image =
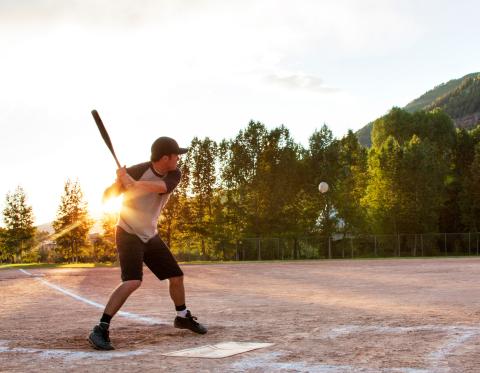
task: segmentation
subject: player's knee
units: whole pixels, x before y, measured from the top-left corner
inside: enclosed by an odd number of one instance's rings
[[[169,278],[169,280],[170,284],[176,286],[174,285],[179,285],[183,284],[183,276],[176,276],[178,277],[173,277]]]
[[[125,281],[123,284],[129,288],[129,290],[134,291],[140,287],[142,283],[142,281],[140,280],[128,280],[130,281]]]

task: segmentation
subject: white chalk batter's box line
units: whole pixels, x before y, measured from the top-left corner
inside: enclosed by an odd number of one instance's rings
[[[34,275],[27,271],[22,269],[18,269],[23,273],[30,277],[31,277],[45,285],[64,294],[84,303],[103,310],[105,307],[105,305],[98,303],[81,296],[43,279],[44,275]],[[130,319],[139,322],[154,325],[172,325],[169,323],[164,320],[144,316],[128,312],[123,311],[119,311],[117,314],[118,316]]]
[[[352,325],[344,325],[332,329],[324,338],[329,338],[333,339],[350,334],[369,332],[374,332],[384,334],[392,334],[405,333],[419,331],[435,331],[446,332],[449,336],[445,344],[440,348],[434,351],[427,356],[427,361],[431,362],[429,369],[397,368],[382,369],[382,371],[389,372],[395,372],[399,371],[412,373],[435,372],[450,372],[449,368],[444,366],[446,364],[445,360],[453,351],[462,346],[465,342],[474,337],[480,335],[480,328],[476,327],[462,326],[443,326],[433,325],[405,327],[372,326]],[[83,353],[98,356],[95,352],[83,352],[63,350],[33,349],[22,349],[17,348],[13,349],[5,347],[6,341],[0,341],[0,353],[5,352],[29,353],[36,352],[48,357],[66,357],[70,358],[81,355]],[[284,363],[275,363],[264,361],[266,365],[273,364],[277,368],[271,370],[286,369],[296,369],[302,372],[340,372],[348,371],[348,366],[324,365],[309,365],[307,370],[300,369],[304,364],[302,362],[298,368],[279,368]],[[62,293],[80,301],[98,308],[104,308],[104,305],[89,300],[42,279],[42,275],[33,275],[26,270],[18,269],[23,273]],[[118,315],[124,317],[137,321],[149,324],[167,324],[165,321],[138,315],[126,312],[119,312]],[[103,356],[109,356],[109,359],[116,357],[124,352],[103,352]],[[363,368],[351,366],[351,371],[360,372],[371,372],[369,368]],[[127,354],[139,355],[148,352],[149,350],[126,351]],[[293,363],[287,363],[288,367]],[[121,354],[117,357],[123,357]],[[372,371],[378,371],[378,369]]]
[[[369,332],[386,335],[393,334],[401,334],[422,331],[446,332],[448,336],[444,344],[426,356],[425,361],[427,368],[398,367],[386,368],[373,368],[349,365],[331,364],[315,364],[303,362],[283,362],[277,361],[284,355],[278,351],[266,353],[254,356],[247,356],[232,364],[232,367],[241,371],[251,370],[274,371],[290,371],[310,373],[331,373],[358,372],[367,373],[390,372],[415,373],[447,373],[452,371],[448,365],[447,360],[448,356],[463,345],[470,339],[480,335],[480,328],[460,325],[458,326],[448,326],[430,325],[406,327],[373,326],[351,325],[342,325],[332,329],[321,339],[335,339],[339,337]],[[288,354],[287,350],[284,354]]]

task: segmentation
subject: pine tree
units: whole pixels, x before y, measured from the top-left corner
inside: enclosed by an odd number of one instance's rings
[[[18,186],[14,193],[8,193],[6,196],[6,206],[3,211],[5,227],[2,248],[1,256],[16,263],[28,251],[32,248],[35,234],[34,220],[32,207],[27,205],[25,192],[21,186]]]
[[[62,259],[68,261],[73,261],[77,262],[84,250],[89,245],[88,234],[90,229],[93,225],[93,221],[89,217],[87,209],[87,204],[83,199],[83,193],[77,180],[74,182],[67,180],[64,187],[64,193],[61,198],[61,202],[57,212],[57,217],[53,224],[55,232],[55,240],[57,247],[57,252]]]

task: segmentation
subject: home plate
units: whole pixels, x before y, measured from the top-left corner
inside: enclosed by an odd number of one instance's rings
[[[227,357],[253,350],[270,346],[274,343],[261,343],[239,342],[224,342],[213,345],[209,345],[166,353],[161,354],[165,356],[184,357],[211,358],[214,359]]]

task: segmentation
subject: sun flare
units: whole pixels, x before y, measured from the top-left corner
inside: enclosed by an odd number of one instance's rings
[[[109,198],[102,204],[102,212],[105,213],[118,213],[120,212],[123,200],[123,195],[121,195],[121,196]]]

